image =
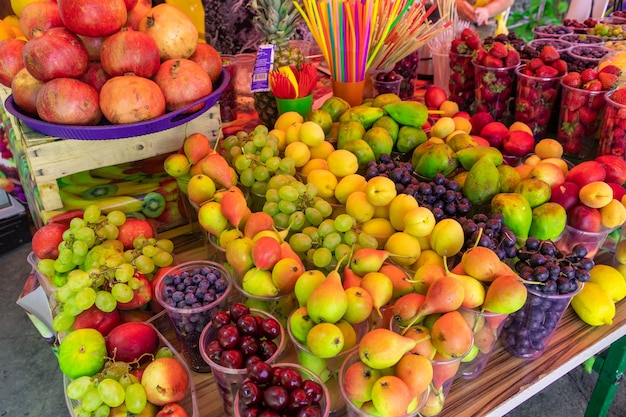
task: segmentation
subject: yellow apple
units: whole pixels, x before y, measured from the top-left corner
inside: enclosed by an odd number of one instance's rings
[[[349,196],[353,193],[357,191],[365,191],[367,181],[362,175],[358,174],[350,174],[340,179],[335,189],[335,197],[340,204],[345,204]]]
[[[365,192],[370,202],[375,206],[385,206],[389,204],[397,194],[395,183],[389,178],[380,176],[376,176],[367,181]]]
[[[330,171],[322,169],[314,169],[308,173],[307,178],[307,183],[311,183],[317,187],[319,196],[327,200],[333,198],[334,198],[335,189],[338,183],[337,177]]]
[[[406,213],[420,206],[417,201],[414,197],[407,194],[401,193],[394,198],[389,205],[389,219],[395,229],[399,231],[404,231],[405,227],[404,217]]]
[[[613,190],[610,185],[609,185],[603,181],[593,181],[581,187],[579,191],[579,200],[585,205],[592,208],[597,208],[599,209],[609,204],[613,199]]]
[[[390,258],[397,264],[403,266],[407,266],[412,264],[417,261],[421,253],[421,249],[419,241],[413,236],[404,232],[396,232],[389,237],[385,243],[384,249],[391,253]]]
[[[357,222],[362,223],[367,221],[373,218],[375,210],[375,206],[370,203],[364,191],[355,191],[348,195],[345,203],[346,209],[346,213],[354,217]]]
[[[601,220],[602,225],[607,228],[611,229],[623,225],[626,221],[626,207],[619,201],[613,198],[605,207],[600,208]]]
[[[318,124],[312,121],[303,122],[299,132],[299,137],[300,141],[311,147],[319,146],[325,139],[325,134],[322,127]]]
[[[436,221],[435,217],[431,210],[426,207],[417,207],[405,214],[404,219],[405,228],[402,230],[415,237],[425,237],[429,235],[435,227]]]
[[[341,178],[351,174],[355,174],[359,168],[359,164],[356,155],[349,151],[344,149],[334,151],[328,155],[327,160],[328,170],[332,172],[336,177]]]
[[[446,137],[455,130],[455,122],[453,118],[444,116],[439,118],[431,128],[430,134],[435,137],[444,138]]]

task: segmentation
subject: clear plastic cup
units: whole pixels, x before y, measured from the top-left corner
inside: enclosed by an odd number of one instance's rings
[[[603,155],[614,155],[622,158],[626,158],[626,130],[621,126],[626,126],[626,106],[618,103],[611,99],[613,92],[606,93],[606,106],[603,118],[600,137],[597,153],[598,156]]]
[[[516,80],[516,66],[500,68],[487,67],[474,62],[475,80],[475,92],[476,112],[484,111],[490,113],[495,120],[502,122],[510,115],[509,105],[511,100],[514,99],[514,92]]]
[[[561,76],[547,78],[531,76],[524,73],[525,64],[516,68],[515,72],[517,77],[516,100],[515,120],[523,122],[530,127],[536,139],[540,139],[545,136],[550,118],[552,114],[552,110],[559,94]]]
[[[450,77],[448,85],[449,93],[449,99],[455,102],[459,105],[459,110],[469,112],[472,105],[475,99],[475,84],[474,67],[471,54],[461,54],[450,52],[449,55],[450,72]]]
[[[603,228],[602,230],[595,232],[591,232],[578,229],[567,224],[559,238],[555,243],[559,250],[567,252],[571,252],[574,246],[580,244],[584,245],[587,249],[587,257],[593,258],[603,246],[605,241],[608,236],[614,229]]]
[[[401,84],[403,80],[402,76],[398,74],[396,80],[390,81],[382,81],[377,79],[377,75],[372,75],[371,80],[372,85],[373,89],[373,95],[374,97],[381,94],[390,93],[395,94],[399,96]]]

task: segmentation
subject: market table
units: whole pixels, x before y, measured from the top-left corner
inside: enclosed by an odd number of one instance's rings
[[[571,308],[567,309],[548,347],[542,356],[532,361],[516,358],[512,356],[500,346],[496,348],[483,373],[473,380],[465,380],[457,378],[452,387],[441,416],[468,417],[499,417],[508,412],[566,374],[589,358],[607,349],[608,355],[606,359],[599,360],[598,364],[604,364],[603,369],[596,369],[600,374],[585,417],[599,417],[605,415],[609,408],[626,363],[626,300],[617,304],[616,315],[611,326],[592,327],[580,320]],[[216,385],[211,374],[194,373],[194,381],[196,386],[198,405],[202,415],[215,416],[223,414],[222,405]],[[177,255],[177,262],[207,257],[207,249],[190,246]]]

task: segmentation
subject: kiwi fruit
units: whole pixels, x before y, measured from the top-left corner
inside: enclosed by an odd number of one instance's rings
[[[118,188],[115,184],[102,184],[100,185],[96,185],[92,186],[86,190],[81,193],[81,197],[84,199],[91,200],[102,198],[112,197],[112,196],[116,195]]]
[[[166,207],[166,201],[165,197],[161,194],[157,192],[149,192],[143,197],[144,206],[142,210],[142,213],[151,218],[155,218],[161,215],[164,211]]]

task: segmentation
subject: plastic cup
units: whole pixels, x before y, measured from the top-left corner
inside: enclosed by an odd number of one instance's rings
[[[366,72],[364,87],[364,98],[373,98],[375,95],[374,89],[372,83],[373,77],[380,73],[385,73],[390,71],[392,69],[371,69]]]
[[[580,283],[578,289],[571,293],[559,295],[542,293],[534,289],[528,288],[528,295],[525,305],[519,310],[509,315],[502,330],[500,339],[503,346],[511,355],[523,359],[532,360],[541,356],[546,349],[560,321],[563,314],[569,305],[571,300],[582,288],[584,284]]]
[[[434,81],[434,85],[439,87],[446,91],[447,94],[449,94],[449,82],[451,74],[450,63],[450,57],[448,51],[442,52],[431,50],[431,53],[433,65]]]
[[[474,63],[475,79],[475,92],[476,112],[484,111],[490,113],[495,120],[502,122],[510,116],[509,103],[514,97],[513,93],[515,85],[516,77],[515,71],[517,66],[498,68],[488,67]]]
[[[593,152],[597,144],[596,136],[599,130],[606,102],[605,91],[593,91],[570,87],[561,82],[562,92],[559,120],[557,131],[557,139],[563,146],[564,154],[579,159],[586,159],[593,156]]]
[[[574,33],[562,35],[559,39],[568,42],[573,45],[604,45],[605,41],[599,36],[583,33]]]
[[[290,314],[287,325],[287,330],[290,339],[295,348],[299,364],[305,367],[309,367],[313,364],[321,370],[318,374],[322,379],[331,393],[330,416],[338,416],[344,414],[346,407],[343,397],[340,395],[339,380],[339,374],[343,363],[350,354],[358,350],[358,344],[346,350],[331,358],[320,358],[314,355],[305,344],[296,339],[292,334],[289,323],[291,316]],[[356,340],[360,341],[369,330],[369,322],[366,320],[358,324],[352,324],[356,334]],[[308,368],[315,372],[315,369]]]
[[[341,394],[346,404],[346,417],[376,417],[376,415],[368,412],[368,411],[350,400],[348,393],[345,387],[346,381],[345,375],[347,371],[352,364],[360,362],[359,354],[357,350],[346,357],[341,367],[339,375],[339,387],[341,391]],[[419,414],[425,403],[429,393],[429,388],[427,387],[425,391],[420,394],[418,400],[416,408],[409,413],[397,416],[400,417],[411,417],[419,415]]]
[[[303,381],[311,380],[317,383],[321,386],[323,393],[322,398],[320,401],[320,417],[328,417],[330,413],[330,394],[327,388],[323,382],[315,373],[300,365],[291,363],[274,363],[271,368],[289,369],[293,369],[298,371],[302,377]],[[242,417],[250,414],[245,414],[245,406],[241,401],[240,403],[239,392],[235,397],[234,405],[235,417]]]
[[[577,229],[569,225],[566,225],[560,237],[555,243],[558,249],[569,253],[576,244],[583,244],[587,249],[587,257],[593,258],[603,246],[605,241],[608,236],[614,229],[603,229],[597,232],[590,232]]]
[[[562,76],[546,78],[530,76],[523,72],[527,65],[523,65],[516,68],[515,72],[517,77],[516,102],[515,120],[523,122],[531,128],[536,139],[542,139],[545,135],[554,105],[558,97]]]
[[[505,320],[509,314],[501,314],[465,308],[461,307],[459,310],[472,329],[474,334],[474,346],[470,352],[461,362],[459,370],[459,375],[465,379],[472,379],[480,375],[485,368],[492,353],[496,345]]]
[[[542,38],[558,38],[565,34],[569,34],[574,32],[573,28],[567,26],[561,25],[544,25],[534,27],[532,31],[535,39]]]
[[[420,59],[419,50],[417,50],[408,55],[395,64],[393,70],[398,74],[402,75],[403,79],[401,83],[399,96],[403,101],[414,97],[415,86],[413,82],[418,79]]]
[[[312,94],[305,97],[292,99],[277,98],[279,97],[275,97],[279,114],[281,114],[292,111],[299,113],[300,115],[304,117],[311,111],[312,107]]]
[[[403,80],[402,76],[398,74],[396,80],[392,81],[382,81],[378,80],[376,75],[371,75],[371,81],[373,89],[373,95],[374,97],[381,94],[391,93],[399,96],[401,84]]]
[[[582,45],[576,44],[567,49],[565,53],[568,56],[567,61],[571,63],[568,66],[569,71],[577,70],[581,73],[584,69],[597,67],[601,60],[611,52],[611,50],[599,44],[591,45]],[[586,55],[581,55],[581,50],[592,51],[592,56]],[[575,62],[575,66],[573,69],[571,62]]]
[[[534,39],[530,41],[526,44],[525,49],[527,48],[534,52],[535,50],[538,55],[542,51],[545,46],[549,45],[554,47],[557,51],[561,55],[565,54],[565,51],[573,45],[566,40],[561,37],[559,38],[542,38]]]
[[[459,110],[469,112],[472,105],[475,99],[475,83],[474,68],[471,54],[461,54],[449,52],[450,76],[448,86],[450,100],[456,102],[459,106]]]
[[[363,80],[355,82],[344,82],[332,80],[332,85],[333,95],[341,98],[345,100],[353,107],[362,104],[364,95],[364,87],[365,81]]]
[[[613,91],[606,94],[606,105],[601,130],[599,143],[597,153],[598,156],[603,155],[614,155],[626,159],[626,130],[622,127],[626,125],[626,106],[619,104],[611,99]]]
[[[242,382],[247,378],[247,368],[238,369],[228,368],[220,365],[212,360],[206,351],[206,348],[210,342],[217,339],[217,330],[210,321],[204,328],[200,337],[200,351],[202,359],[210,368],[223,404],[223,408],[226,415],[231,416],[235,415],[235,400],[237,391]],[[283,349],[286,342],[286,338],[283,327],[281,325],[281,332],[279,337],[274,341],[278,347],[276,353],[264,362],[271,364],[275,362],[279,358],[280,353]],[[250,309],[252,314],[263,317],[276,318],[265,312],[254,309]]]
[[[230,80],[228,86],[225,88],[220,97],[220,113],[223,124],[225,123],[236,120],[237,116],[236,110],[237,94],[235,86],[237,77],[237,57],[234,55],[222,55],[222,62],[223,68],[227,69],[230,75]]]
[[[232,279],[230,273],[221,265],[212,261],[198,260],[183,263],[175,266],[166,276],[158,282],[156,290],[156,298],[159,303],[166,311],[173,325],[180,347],[179,352],[184,357],[189,368],[196,372],[209,372],[210,368],[204,360],[199,349],[200,336],[204,328],[211,320],[215,312],[225,307],[232,287]],[[193,277],[202,268],[209,268],[226,280],[227,286],[223,293],[217,297],[214,302],[198,307],[185,307],[181,308],[170,305],[163,292],[166,288],[165,277],[176,274]]]

